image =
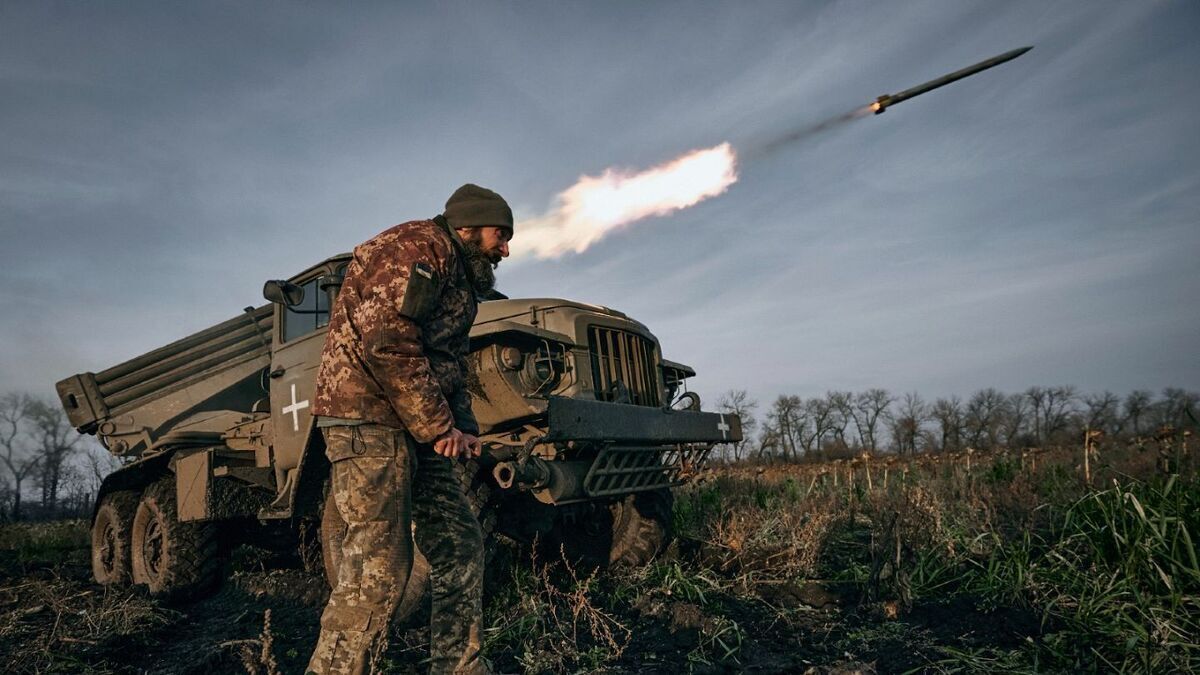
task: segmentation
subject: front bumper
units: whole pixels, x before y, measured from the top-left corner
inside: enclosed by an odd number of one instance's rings
[[[693,411],[678,411],[669,409],[555,397],[550,397],[548,407],[548,441],[586,441],[640,444],[672,444],[736,442],[742,440],[741,421],[736,415]]]
[[[552,397],[548,407],[548,432],[542,441],[554,443],[585,443],[599,449],[591,460],[546,460],[532,456],[521,462],[506,462],[496,467],[495,476],[502,487],[518,486],[531,490],[538,499],[546,503],[561,504],[660,489],[682,484],[702,465],[715,444],[740,441],[742,437],[740,419],[735,415],[677,410]]]

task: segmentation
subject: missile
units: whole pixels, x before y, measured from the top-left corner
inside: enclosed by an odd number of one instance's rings
[[[882,114],[888,107],[922,94],[1014,59],[1034,48],[1029,46],[1007,52],[938,78],[894,94],[887,94],[879,96],[868,108],[876,114]]]

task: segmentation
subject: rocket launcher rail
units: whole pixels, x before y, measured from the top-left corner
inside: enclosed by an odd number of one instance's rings
[[[126,454],[143,448],[158,430],[194,413],[210,410],[236,410],[250,412],[255,401],[266,395],[261,382],[261,371],[269,366],[273,316],[272,305],[265,305],[99,372],[77,374],[56,383],[57,392],[70,421],[82,433],[98,434],[115,454]],[[110,437],[140,435],[141,444],[126,443],[118,449],[107,442]]]

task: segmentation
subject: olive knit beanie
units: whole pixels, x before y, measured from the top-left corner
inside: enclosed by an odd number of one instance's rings
[[[468,183],[457,189],[446,202],[444,216],[451,228],[464,228],[492,226],[506,228],[511,232],[513,228],[513,217],[511,209],[505,200],[495,192],[479,186]]]

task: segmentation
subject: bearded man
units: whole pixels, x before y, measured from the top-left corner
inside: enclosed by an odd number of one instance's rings
[[[321,633],[307,670],[314,673],[360,674],[370,667],[385,643],[389,620],[407,583],[413,560],[413,523],[416,542],[430,563],[432,588],[431,651],[433,673],[486,673],[480,654],[482,611],[483,543],[480,526],[454,473],[453,461],[481,453],[467,386],[468,334],[475,317],[477,299],[494,292],[494,268],[507,254],[514,223],[511,210],[502,196],[469,183],[452,193],[441,216],[396,225],[357,247],[332,312],[317,379],[314,406],[331,464],[330,495],[347,526],[337,578],[321,619]]]

